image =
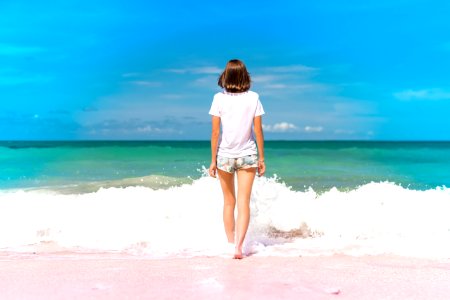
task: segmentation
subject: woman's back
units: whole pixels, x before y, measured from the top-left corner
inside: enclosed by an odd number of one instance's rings
[[[222,133],[219,143],[219,155],[227,157],[238,157],[244,155],[251,155],[257,152],[253,134],[252,126],[254,117],[264,114],[264,112],[257,93],[250,91],[240,93],[231,93],[225,92],[217,93],[214,97],[212,105],[209,114],[221,117]]]

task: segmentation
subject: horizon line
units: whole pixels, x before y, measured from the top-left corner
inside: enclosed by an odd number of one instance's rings
[[[6,140],[0,139],[0,143],[25,142],[210,142],[210,139],[32,139],[20,139]],[[267,139],[263,142],[407,142],[450,142],[450,140],[416,139],[418,140],[398,139],[399,140],[391,139],[379,139],[375,140],[359,139]]]

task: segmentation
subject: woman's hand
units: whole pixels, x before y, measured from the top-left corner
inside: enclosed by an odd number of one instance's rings
[[[211,162],[211,164],[209,168],[209,175],[212,177],[216,178],[217,169],[217,165],[216,162]]]
[[[258,163],[258,172],[259,176],[263,176],[266,170],[266,168],[264,160],[259,160]]]

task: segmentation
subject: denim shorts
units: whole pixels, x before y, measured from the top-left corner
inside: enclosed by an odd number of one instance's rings
[[[236,158],[231,158],[223,157],[218,155],[217,158],[217,168],[221,170],[229,173],[233,173],[237,170],[242,169],[253,168],[257,168],[258,166],[258,159],[257,155],[250,155],[242,157]]]

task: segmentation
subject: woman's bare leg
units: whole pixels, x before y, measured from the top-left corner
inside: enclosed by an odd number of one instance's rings
[[[229,173],[218,169],[218,173],[222,189],[224,200],[223,215],[223,219],[225,231],[227,238],[229,243],[235,243],[235,220],[234,213],[236,202],[234,180],[234,173]]]
[[[237,171],[238,185],[238,191],[237,202],[238,212],[236,224],[236,236],[235,253],[234,258],[241,259],[242,257],[242,248],[246,233],[248,229],[250,218],[250,199],[252,188],[253,183],[256,173],[256,168],[250,168],[246,169],[241,169]]]

